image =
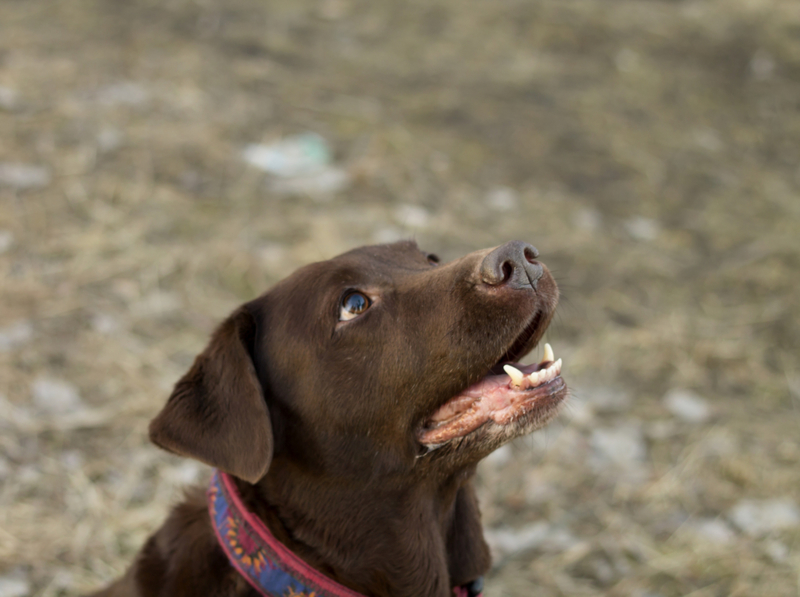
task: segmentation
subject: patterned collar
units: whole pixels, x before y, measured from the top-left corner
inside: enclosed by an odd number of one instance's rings
[[[210,517],[219,542],[231,563],[258,593],[266,597],[365,597],[326,577],[297,556],[277,540],[262,521],[246,509],[230,476],[222,471],[215,470],[207,493]],[[453,588],[454,597],[481,597],[483,581],[479,579],[468,585]]]

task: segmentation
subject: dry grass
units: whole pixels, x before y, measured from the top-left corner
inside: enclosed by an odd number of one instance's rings
[[[147,443],[144,428],[219,318],[299,265],[375,240],[412,235],[445,258],[515,237],[535,243],[561,282],[566,301],[549,335],[576,390],[576,407],[557,424],[484,464],[480,474],[486,526],[495,529],[548,521],[549,540],[500,559],[489,581],[490,595],[723,596],[800,596],[800,532],[796,527],[751,537],[730,523],[732,509],[744,499],[800,500],[800,371],[797,366],[800,332],[800,11],[795,0],[659,1],[555,0],[466,3],[459,0],[392,2],[358,0],[214,1],[8,0],[0,6],[0,161],[47,167],[51,181],[29,189],[0,187],[0,329],[8,344],[0,349],[0,579],[21,581],[36,596],[79,595],[119,574],[186,484],[207,474],[201,467],[162,454]],[[326,136],[354,180],[349,190],[326,200],[279,197],[239,157],[243,145],[308,129]],[[670,414],[661,398],[672,388],[687,388],[706,398],[713,415],[703,423],[689,424]],[[33,399],[35,383],[62,380],[78,390],[81,402],[59,415]],[[598,431],[630,436],[644,456],[609,465],[598,451]],[[697,530],[698,519],[720,521],[731,535],[720,544]],[[513,188],[516,204],[504,212],[493,199],[499,186]]]

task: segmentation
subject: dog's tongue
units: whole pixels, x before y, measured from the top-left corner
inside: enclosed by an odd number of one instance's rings
[[[424,446],[433,447],[470,433],[490,420],[500,425],[506,425],[536,406],[537,399],[546,396],[550,393],[548,388],[555,379],[560,377],[562,360],[553,361],[552,349],[546,344],[544,360],[538,364],[524,366],[517,364],[508,364],[504,366],[505,374],[489,375],[471,386],[441,406],[428,420],[418,434],[418,439]]]

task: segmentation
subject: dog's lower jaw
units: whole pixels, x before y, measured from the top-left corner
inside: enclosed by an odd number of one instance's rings
[[[324,491],[331,497],[324,511],[302,512],[297,505],[312,502],[297,495],[304,490],[297,487],[289,488],[270,482],[271,474],[255,486],[239,483],[243,500],[267,525],[278,540],[309,564],[330,578],[366,596],[377,597],[452,597],[452,588],[472,581],[486,573],[490,566],[490,554],[483,537],[477,500],[471,482],[473,471],[463,471],[434,488],[424,485],[407,490],[387,488],[384,492],[374,487],[365,488],[363,495],[370,498],[366,503],[353,500],[352,486],[343,492],[327,486]]]

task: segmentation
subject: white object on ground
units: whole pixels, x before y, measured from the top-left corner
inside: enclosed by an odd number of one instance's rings
[[[5,186],[20,190],[45,187],[50,183],[51,177],[49,170],[45,167],[29,164],[10,162],[0,163],[0,186]]]
[[[771,532],[792,528],[800,526],[800,511],[796,503],[788,499],[768,499],[764,500],[741,500],[730,510],[729,517],[734,524],[746,534],[753,537],[765,535]]]
[[[286,177],[293,177],[318,172],[326,167],[331,161],[331,154],[326,140],[316,133],[308,132],[284,138],[271,144],[252,144],[247,146],[243,153],[244,159],[250,164],[264,171],[277,176]]]
[[[57,413],[62,414],[78,410],[83,407],[77,388],[70,383],[62,380],[40,377],[32,383],[32,393],[33,401],[37,408],[50,413]]]
[[[27,321],[22,320],[14,323],[0,329],[0,352],[9,351],[26,343],[32,338],[33,333],[31,324]]]
[[[667,392],[663,400],[666,408],[675,416],[689,423],[701,423],[705,421],[710,417],[711,412],[706,400],[693,392],[683,389],[676,388]]]

